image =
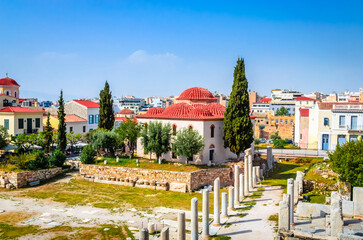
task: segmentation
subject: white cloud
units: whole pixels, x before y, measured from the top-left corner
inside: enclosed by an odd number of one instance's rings
[[[165,64],[168,65],[181,61],[181,58],[177,56],[172,53],[166,52],[168,53],[158,54],[150,54],[144,50],[138,50],[134,52],[131,55],[126,58],[126,63],[133,64],[144,64],[146,63],[156,65],[161,65]]]

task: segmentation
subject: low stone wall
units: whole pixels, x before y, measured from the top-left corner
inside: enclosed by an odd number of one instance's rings
[[[19,188],[27,186],[29,183],[37,181],[42,181],[50,179],[62,173],[62,168],[58,167],[59,168],[54,168],[46,169],[31,171],[16,172],[6,171],[0,171],[0,187],[6,188],[4,187],[10,188],[12,187]]]
[[[182,192],[192,191],[206,185],[212,185],[214,180],[218,177],[221,179],[221,186],[231,185],[233,180],[230,168],[216,168],[204,169],[192,172],[167,171],[163,170],[146,169],[110,166],[94,165],[80,164],[80,174],[86,179],[90,181],[115,184],[141,187],[153,189],[158,189]]]

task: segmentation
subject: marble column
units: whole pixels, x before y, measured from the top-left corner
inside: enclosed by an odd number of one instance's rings
[[[202,214],[203,212],[202,219],[202,239],[208,239],[209,237],[209,192],[208,190],[204,190],[203,193],[203,199]]]
[[[244,165],[244,194],[245,196],[249,195],[249,187],[248,182],[249,184],[248,175],[248,157],[246,153],[248,152],[246,151],[245,150]]]
[[[229,187],[228,192],[229,190],[228,195],[229,195],[228,198],[229,196],[228,200],[229,198],[228,205],[228,210],[233,211],[234,209],[234,187]]]
[[[294,179],[291,178],[287,180],[287,193],[289,196],[289,200],[290,218],[290,224],[293,225],[294,225]]]
[[[220,226],[220,180],[218,177],[214,182],[214,219],[213,226]]]
[[[164,227],[161,231],[161,235],[160,239],[163,240],[169,240],[169,229],[168,227]]]
[[[191,240],[198,240],[198,200],[197,198],[193,198],[192,200],[191,198]]]
[[[239,203],[239,167],[240,166],[236,165],[234,167],[234,203],[238,205]]]
[[[227,218],[228,216],[228,206],[227,208],[228,202],[227,204],[228,200],[227,193],[223,192],[222,195],[222,212],[221,217],[223,218]]]
[[[147,228],[141,228],[139,234],[140,234],[139,237],[140,240],[149,240],[149,233]]]
[[[249,187],[249,191],[253,191],[253,180],[252,182],[253,176],[252,170],[253,166],[252,159],[252,155],[248,155],[248,164],[249,184],[248,183]]]
[[[245,175],[241,174],[239,176],[239,182],[240,192],[239,190],[240,195],[239,198],[240,196],[240,201],[243,201],[245,195],[244,194],[244,176]]]
[[[185,216],[185,212],[179,212],[178,215],[178,240],[186,240],[186,233]]]

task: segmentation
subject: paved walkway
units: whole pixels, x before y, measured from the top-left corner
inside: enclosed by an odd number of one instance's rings
[[[269,186],[265,186],[265,190],[263,193],[261,198],[253,200],[251,199],[246,199],[245,202],[251,201],[255,201],[256,204],[251,210],[244,212],[248,214],[247,216],[241,217],[241,213],[245,213],[238,210],[234,212],[235,216],[229,218],[226,224],[218,231],[217,235],[221,235],[228,236],[235,240],[242,239],[254,240],[253,239],[259,240],[263,239],[265,240],[274,239],[275,233],[273,227],[274,223],[269,221],[268,220],[269,216],[278,213],[278,206],[276,206],[282,198],[282,192],[283,190],[279,187]],[[242,205],[239,207],[243,207]]]

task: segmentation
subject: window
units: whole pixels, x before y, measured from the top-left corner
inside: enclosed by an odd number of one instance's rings
[[[36,118],[36,126],[34,127],[39,128],[40,128],[40,118]]]
[[[10,96],[10,92],[8,91],[6,91],[6,95]]]
[[[175,124],[173,124],[172,129],[172,135],[175,136],[176,136],[177,130],[176,131],[177,127]]]
[[[302,134],[300,134],[300,139],[302,139]]]
[[[329,118],[324,118],[324,126],[329,126]]]
[[[86,132],[86,126],[83,126],[83,132]]]
[[[211,138],[215,138],[214,137],[215,126],[212,124],[210,128],[211,128]]]
[[[94,115],[89,115],[89,124],[94,124]]]
[[[97,113],[95,116],[95,123],[98,124],[99,120],[99,115]]]
[[[341,127],[345,126],[345,116],[339,116],[339,126]]]
[[[70,132],[73,132],[73,127],[70,127]]]
[[[358,135],[350,135],[349,137],[349,141],[357,141],[358,137]]]
[[[286,124],[288,124],[288,120],[286,118],[285,123]]]
[[[24,129],[24,119],[18,119],[18,128],[20,129]]]
[[[4,125],[5,129],[9,130],[9,119],[4,119]]]
[[[346,136],[344,135],[338,135],[338,144],[340,145],[344,145],[346,142]]]
[[[357,130],[358,126],[357,124],[358,122],[358,117],[356,116],[351,116],[351,129],[353,130]]]
[[[293,123],[295,121],[291,120],[290,119],[290,123]]]
[[[283,121],[283,119],[280,119],[280,123],[284,122]]]

